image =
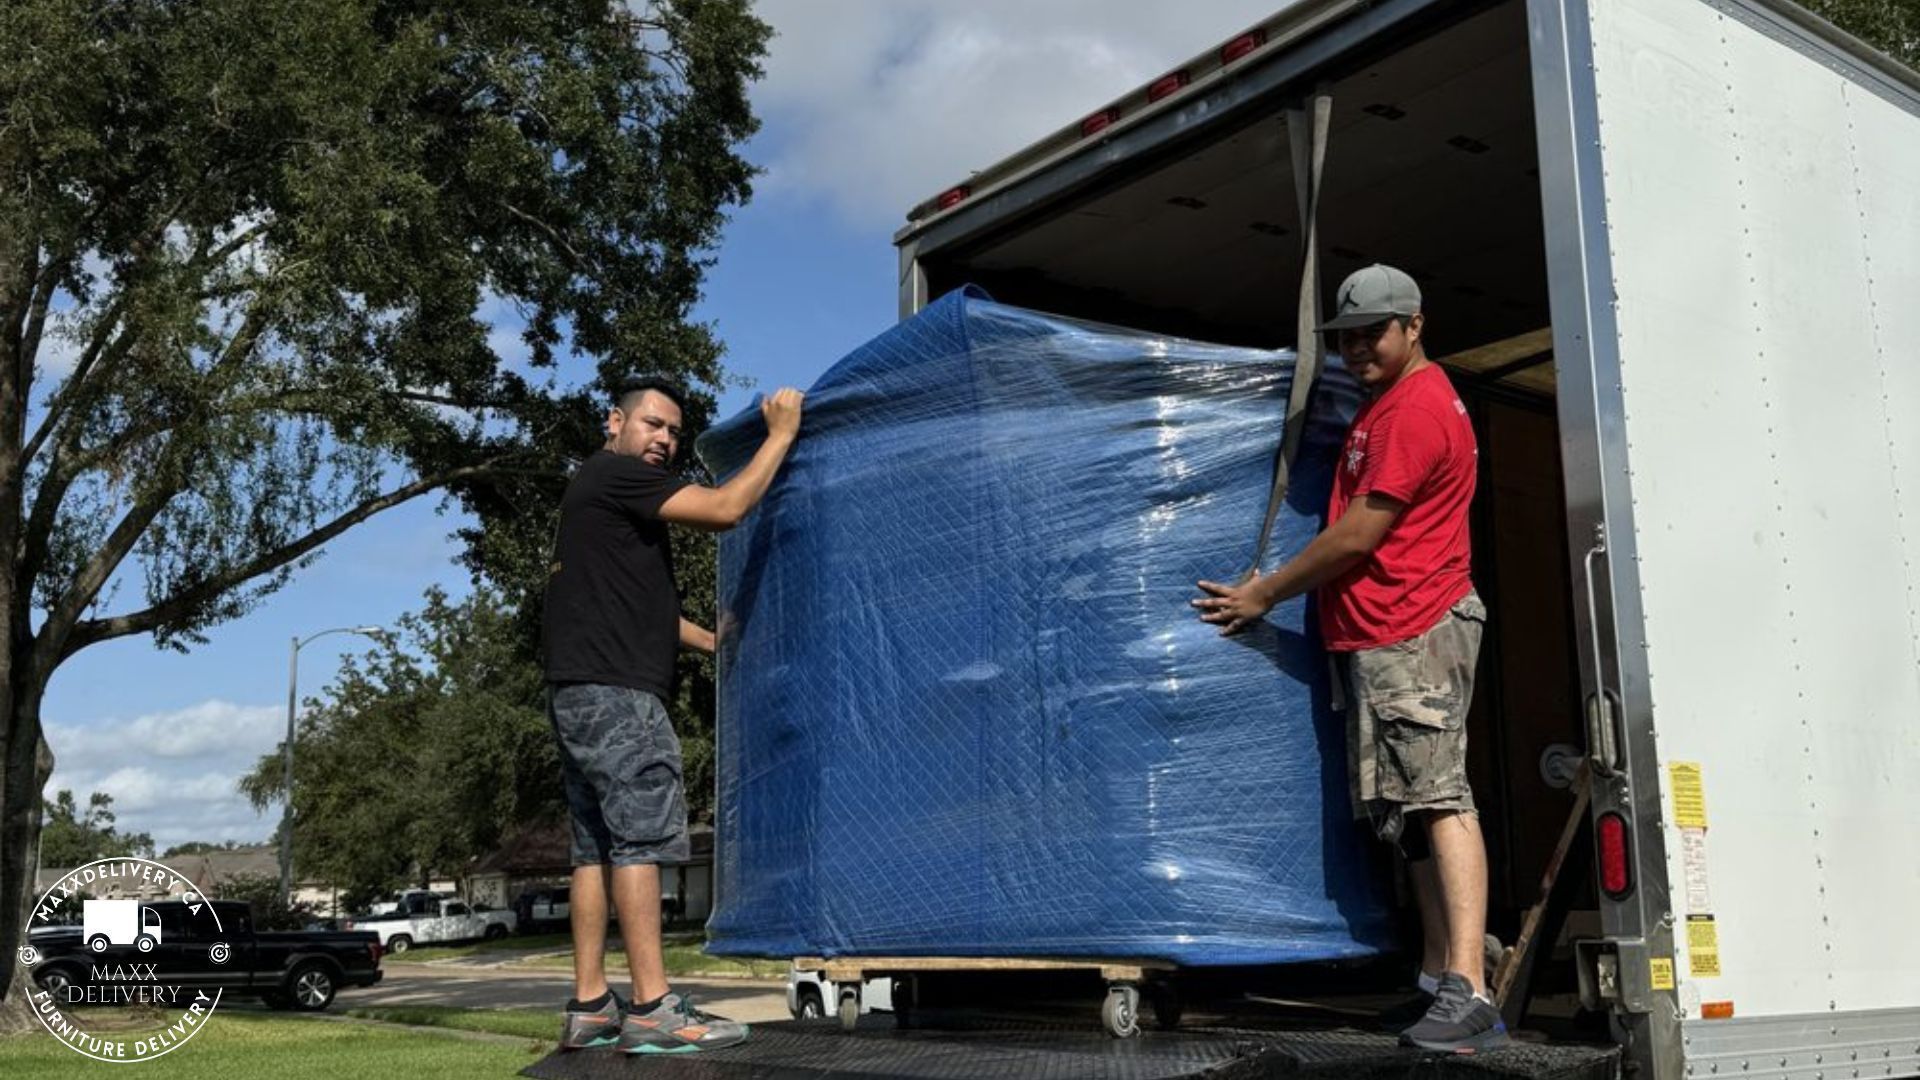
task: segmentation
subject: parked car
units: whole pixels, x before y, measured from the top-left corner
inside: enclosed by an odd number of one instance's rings
[[[817,1019],[832,1015],[839,1005],[834,999],[834,987],[817,971],[803,971],[790,964],[786,984],[786,995],[789,1012],[795,1019]],[[861,990],[859,1008],[861,1013],[893,1011],[893,984],[891,978],[879,977],[865,981]]]
[[[406,910],[352,919],[346,924],[348,929],[368,931],[376,934],[385,951],[397,956],[406,953],[415,945],[501,939],[513,932],[517,924],[515,913],[491,908],[476,908],[462,900],[433,896],[415,904],[409,903]]]
[[[524,891],[514,901],[520,930],[525,933],[547,933],[564,931],[570,927],[570,885],[559,885],[534,888]],[[662,894],[662,926],[674,924],[684,918],[685,906],[683,898],[673,894]],[[609,903],[608,916],[610,922],[617,920],[617,914]]]
[[[560,885],[525,890],[516,898],[515,907],[521,931],[528,933],[553,932],[566,929],[570,922],[570,886]]]
[[[184,901],[129,901],[137,905],[135,925],[156,927],[151,943],[139,953],[140,962],[154,965],[153,982],[191,989],[219,990],[227,994],[257,997],[276,1008],[316,1011],[328,1008],[340,988],[372,986],[382,981],[382,946],[374,933],[347,931],[255,931],[251,908],[243,901],[212,901],[221,929],[210,931],[206,919],[193,917]],[[32,927],[28,942],[36,956],[30,970],[35,983],[64,1002],[68,990],[91,986],[95,967],[112,943],[90,942],[84,926]]]
[[[411,917],[423,914],[440,902],[458,898],[454,893],[422,889],[411,889],[370,905],[365,918],[394,916],[399,917]]]

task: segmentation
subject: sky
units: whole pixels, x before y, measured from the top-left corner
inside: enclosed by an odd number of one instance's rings
[[[971,0],[966,5],[917,0],[761,0],[757,11],[777,32],[752,98],[764,127],[743,152],[762,169],[752,202],[736,211],[721,241],[696,318],[717,328],[735,382],[720,397],[722,416],[749,407],[757,393],[790,384],[804,389],[839,358],[897,318],[897,261],[891,241],[908,208],[1258,22],[1290,0]],[[458,596],[470,587],[447,536],[461,521],[426,499],[388,512],[336,539],[319,562],[248,616],[215,629],[187,655],[157,649],[144,636],[107,642],[78,654],[55,672],[43,713],[57,766],[46,790],[110,793],[122,832],[149,832],[159,850],[190,840],[264,841],[278,819],[278,806],[260,815],[236,792],[235,781],[282,741],[286,725],[290,641],[331,628],[391,624],[436,583]],[[350,634],[333,634],[300,650],[301,696],[323,688],[345,652],[368,644]],[[498,309],[495,339],[505,355],[518,349],[510,314]]]

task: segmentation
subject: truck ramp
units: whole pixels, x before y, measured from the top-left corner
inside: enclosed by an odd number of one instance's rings
[[[1173,1032],[1150,1031],[1130,1040],[1115,1039],[1085,1023],[943,1022],[940,1027],[898,1028],[891,1016],[869,1015],[848,1033],[832,1020],[788,1021],[754,1025],[750,1042],[728,1050],[677,1056],[626,1055],[607,1049],[554,1053],[521,1072],[538,1080],[595,1080],[648,1076],[693,1080],[817,1080],[828,1077],[897,1077],[915,1080],[967,1080],[978,1077],[1016,1077],[1022,1080],[1168,1080],[1191,1077],[1225,1080],[1265,1077],[1322,1077],[1343,1080],[1617,1080],[1621,1070],[1617,1047],[1523,1043],[1474,1055],[1442,1055],[1400,1048],[1393,1036],[1340,1027],[1185,1027]]]

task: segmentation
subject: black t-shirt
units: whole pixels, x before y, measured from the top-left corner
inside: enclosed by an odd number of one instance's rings
[[[552,682],[581,682],[630,687],[670,698],[678,643],[679,601],[675,587],[668,527],[658,516],[660,504],[687,484],[666,470],[638,458],[601,450],[585,461],[570,482],[563,499],[555,552],[546,589],[543,623],[547,679]]]

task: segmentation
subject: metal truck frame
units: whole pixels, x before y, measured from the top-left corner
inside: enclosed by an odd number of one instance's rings
[[[1008,302],[1265,346],[1292,344],[1292,297],[1274,276],[1273,323],[1215,324],[1073,268],[1067,245],[1036,256],[1038,236],[1106,238],[1147,225],[1093,212],[1231,136],[1276,145],[1253,131],[1319,92],[1374,116],[1346,118],[1348,139],[1406,110],[1364,97],[1366,73],[1473,19],[1508,20],[1532,98],[1454,102],[1527,111],[1537,170],[1539,301],[1551,323],[1550,415],[1557,428],[1571,607],[1594,817],[1629,876],[1624,889],[1597,889],[1599,933],[1578,948],[1587,997],[1605,1005],[1628,1072],[1664,1080],[1713,1075],[1819,1080],[1920,1076],[1920,598],[1920,367],[1909,353],[1920,336],[1920,76],[1785,0],[1303,0],[1216,49],[915,208],[898,237],[902,317],[971,278]],[[1491,328],[1529,304],[1477,298],[1471,270],[1455,300]],[[1478,375],[1490,390],[1522,389],[1537,347]],[[1286,235],[1294,198],[1278,186],[1257,234]],[[1387,244],[1335,252],[1349,263],[1399,260]],[[1342,188],[1342,134],[1335,130],[1326,191]],[[1467,131],[1450,141],[1464,155],[1490,147]],[[1284,240],[1272,248],[1276,265],[1303,257]],[[1204,197],[1151,198],[1201,211]]]

